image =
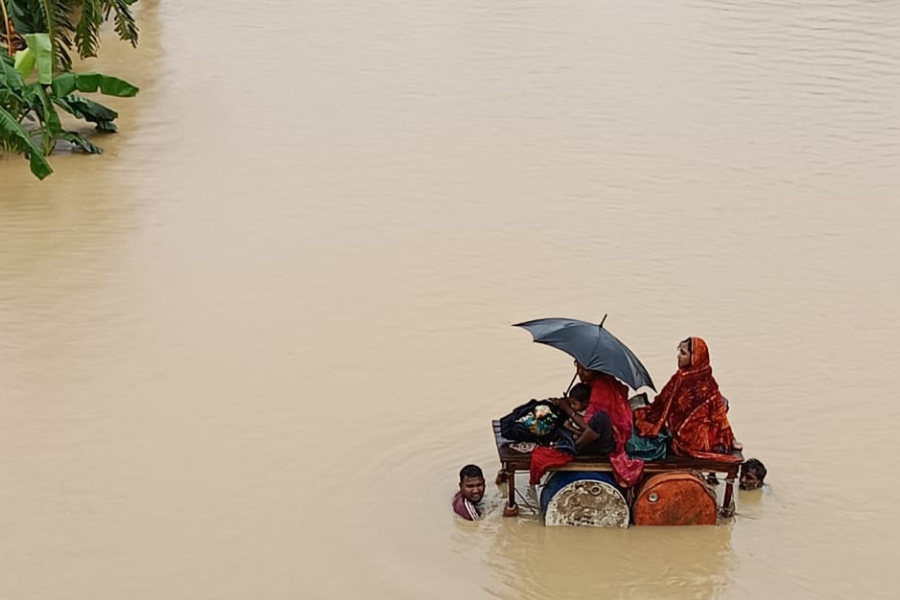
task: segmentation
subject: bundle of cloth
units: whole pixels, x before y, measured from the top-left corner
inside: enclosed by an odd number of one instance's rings
[[[563,426],[567,417],[562,408],[549,399],[541,400],[532,399],[527,403],[517,407],[499,420],[501,433],[504,438],[512,441],[538,444],[539,447],[550,447],[557,448],[572,455],[575,453],[575,441],[571,433]]]

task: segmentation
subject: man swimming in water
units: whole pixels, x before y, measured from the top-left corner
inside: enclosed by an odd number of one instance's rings
[[[452,500],[453,511],[462,518],[471,521],[481,520],[480,502],[483,498],[485,490],[485,482],[481,468],[475,465],[470,464],[463,467],[459,474],[459,490]]]
[[[763,486],[767,471],[762,462],[755,458],[751,458],[742,464],[740,473],[739,486],[741,490],[753,490],[758,489]]]

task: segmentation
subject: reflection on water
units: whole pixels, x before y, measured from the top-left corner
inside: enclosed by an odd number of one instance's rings
[[[54,176],[37,184],[19,159],[0,157],[0,408],[0,597],[20,600],[200,598],[579,598],[595,595],[632,598],[888,598],[898,583],[894,542],[896,484],[871,457],[874,440],[890,439],[900,411],[890,397],[892,365],[900,359],[895,311],[900,141],[900,19],[892,3],[727,2],[591,3],[398,2],[376,8],[361,2],[223,4],[215,8],[141,0],[142,46],[137,52],[110,41],[85,67],[114,73],[142,87],[138,98],[109,101],[120,113],[120,135],[102,138],[103,156],[56,155]],[[677,340],[704,336],[739,439],[769,467],[769,488],[737,494],[737,518],[721,528],[609,531],[544,529],[537,518],[501,519],[502,490],[489,485],[490,514],[479,524],[459,523],[448,508],[460,466],[475,461],[491,480],[497,466],[489,422],[525,400],[561,394],[571,376],[571,360],[509,324],[550,315],[597,320],[608,312],[607,326],[639,355],[658,383],[674,373]]]

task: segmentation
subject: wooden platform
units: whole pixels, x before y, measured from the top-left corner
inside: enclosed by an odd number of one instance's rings
[[[740,468],[740,463],[672,456],[662,461],[645,461],[644,471],[650,473],[691,470],[725,474],[725,491],[721,512],[723,516],[731,516],[733,512],[733,487]],[[505,473],[508,479],[508,509],[504,514],[515,514],[516,501],[515,472],[520,471],[530,472],[530,453],[520,453],[508,447],[511,441],[501,437],[499,420],[492,423],[499,458],[501,463],[501,473]],[[607,456],[578,455],[575,460],[563,466],[550,469],[550,471],[611,471],[612,469]],[[742,452],[734,451],[731,455],[743,459]]]

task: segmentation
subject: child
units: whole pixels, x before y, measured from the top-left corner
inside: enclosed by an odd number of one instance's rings
[[[463,467],[459,474],[459,491],[453,498],[452,505],[454,512],[462,518],[471,521],[481,520],[481,514],[479,504],[483,498],[485,489],[485,483],[482,470],[476,465],[470,464]]]
[[[573,433],[576,437],[582,433],[586,426],[583,417],[584,413],[588,406],[591,393],[591,387],[584,383],[578,383],[570,390],[568,398],[559,400],[561,401],[567,400],[574,414],[564,423],[564,428]]]

